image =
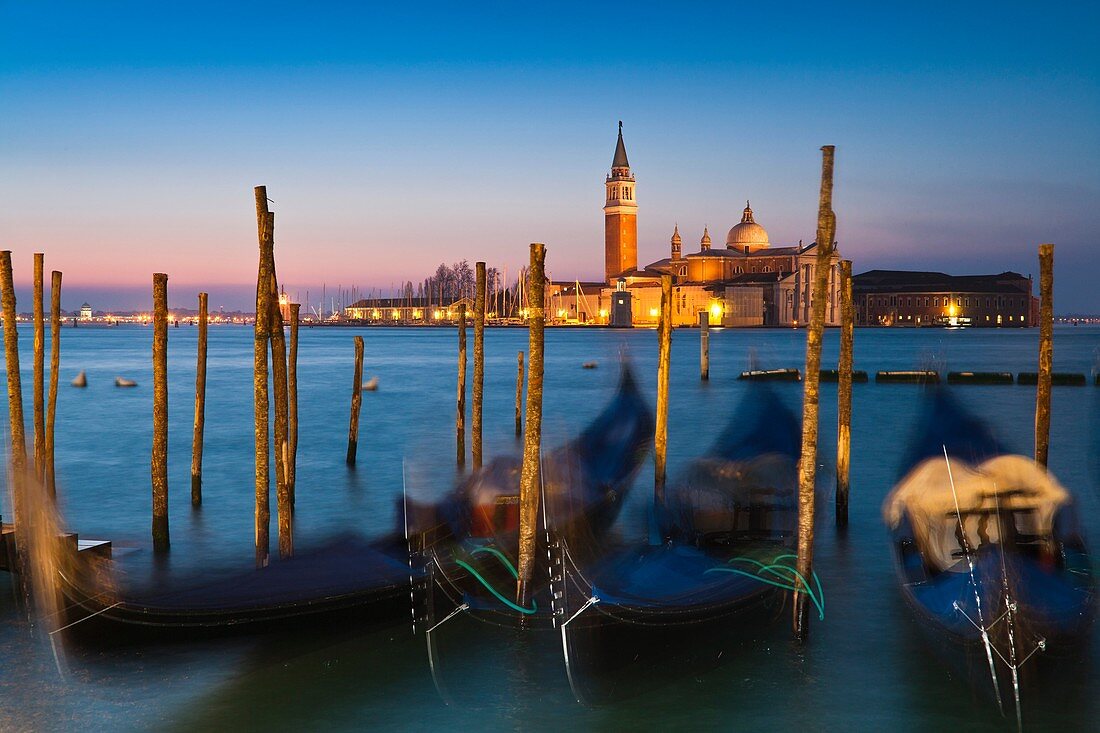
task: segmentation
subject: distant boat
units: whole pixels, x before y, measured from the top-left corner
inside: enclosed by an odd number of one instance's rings
[[[85,388],[87,385],[87,380],[85,371],[81,370],[78,374],[71,382],[72,386],[80,388]]]
[[[594,369],[598,367],[598,362],[594,361],[589,361],[582,364],[582,368],[587,369]]]
[[[362,389],[368,391],[374,391],[378,390],[379,378],[375,376],[362,384]]]
[[[120,377],[116,377],[115,382],[115,387],[135,387],[138,385],[135,381]]]

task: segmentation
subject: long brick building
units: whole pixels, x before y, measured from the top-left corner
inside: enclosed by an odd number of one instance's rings
[[[1038,299],[1032,295],[1032,278],[1013,272],[1003,272],[999,274],[954,276],[939,272],[872,270],[853,277],[853,289],[857,325],[909,326],[1031,327],[1037,324]]]

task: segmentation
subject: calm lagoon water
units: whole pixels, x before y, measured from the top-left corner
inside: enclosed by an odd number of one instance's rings
[[[822,385],[817,568],[825,589],[828,613],[804,648],[791,645],[785,624],[765,631],[717,668],[704,674],[675,676],[646,694],[612,705],[585,708],[572,700],[554,635],[507,633],[461,617],[451,623],[445,663],[454,703],[444,704],[431,682],[423,640],[402,627],[162,646],[70,650],[60,668],[49,645],[30,632],[15,605],[7,575],[0,575],[0,730],[356,730],[367,729],[590,730],[724,729],[739,730],[1008,730],[1013,727],[927,651],[896,590],[887,537],[879,511],[920,406],[919,387],[868,383],[854,385],[851,523],[844,537],[833,530],[832,489],[835,449],[835,385]],[[404,472],[410,493],[432,497],[454,481],[455,331],[439,329],[302,329],[300,352],[300,436],[296,539],[301,548],[345,529],[375,535],[395,526]],[[151,328],[65,329],[57,426],[59,492],[68,527],[86,537],[112,539],[124,564],[138,575],[150,568]],[[196,328],[169,329],[171,571],[223,572],[251,565],[253,519],[252,330],[233,326],[211,327],[203,509],[191,511],[189,478]],[[674,336],[669,449],[670,475],[711,444],[746,385],[735,378],[744,368],[802,367],[805,333],[791,330],[718,330],[711,335],[711,380],[698,380],[698,333],[678,330]],[[563,443],[598,412],[615,387],[619,358],[630,359],[648,395],[656,394],[656,338],[653,331],[557,330],[546,332],[545,444]],[[1054,388],[1051,469],[1076,494],[1094,550],[1100,550],[1100,481],[1096,447],[1100,389],[1090,383],[1100,355],[1100,329],[1059,327],[1055,339],[1055,370],[1088,373],[1090,387]],[[860,330],[856,333],[856,369],[1036,370],[1038,331]],[[1024,702],[1027,729],[1093,730],[1100,717],[1100,640],[1094,632],[1084,663]],[[517,350],[526,349],[525,329],[487,330],[485,429],[487,456],[518,452],[512,416]],[[1035,387],[971,386],[952,389],[1018,452],[1031,453]],[[364,378],[379,377],[380,391],[364,394],[358,468],[344,466],[354,334],[366,339]],[[621,532],[643,536],[652,461],[643,466],[621,519]],[[31,333],[21,328],[24,392],[29,420]],[[837,362],[838,333],[826,334],[825,366]],[[794,405],[801,399],[801,385],[780,383],[778,390]],[[82,369],[89,375],[86,390],[67,384]],[[116,375],[137,380],[133,390],[113,387]],[[10,515],[4,490],[0,513]]]

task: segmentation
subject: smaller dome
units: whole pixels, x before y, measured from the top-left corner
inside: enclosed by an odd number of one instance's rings
[[[711,245],[711,238],[709,234],[708,228],[705,226],[703,235],[700,241],[701,247],[701,251],[705,251],[710,249]]]
[[[671,242],[674,244],[682,244],[682,239],[678,231],[678,225],[675,225],[674,232],[671,238]]]
[[[765,228],[754,221],[752,209],[747,200],[741,222],[730,229],[726,242],[727,248],[743,250],[747,247],[750,251],[770,247],[769,237]]]

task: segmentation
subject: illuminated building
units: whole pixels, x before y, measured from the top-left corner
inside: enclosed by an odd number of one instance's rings
[[[635,180],[629,165],[622,134],[622,124],[620,120],[618,138],[610,172],[605,181],[605,203],[603,208],[605,220],[605,276],[607,285],[613,285],[616,279],[624,273],[634,271],[637,267],[637,205],[635,197]]]
[[[435,323],[451,323],[456,322],[459,306],[466,305],[468,319],[473,319],[473,300],[469,298],[460,299],[444,306],[431,302],[426,297],[409,297],[405,298],[376,298],[362,299],[344,308],[341,315],[347,321],[357,321],[369,324],[402,324],[429,325]]]
[[[1014,272],[1005,272],[994,275],[977,275],[955,276],[937,272],[882,270],[872,270],[853,277],[853,294],[856,323],[860,325],[914,326],[1032,327],[1038,323],[1038,299],[1032,295],[1033,285],[1031,278]]]
[[[811,293],[817,265],[817,244],[772,247],[767,230],[758,222],[748,201],[739,220],[728,232],[724,247],[713,247],[708,228],[704,227],[698,251],[684,254],[682,238],[676,225],[670,241],[670,256],[637,269],[637,203],[635,197],[635,178],[628,162],[620,125],[611,171],[605,181],[605,273],[609,280],[592,312],[608,313],[601,322],[622,325],[656,325],[660,302],[660,276],[670,274],[673,280],[673,325],[698,325],[701,313],[707,312],[711,325],[740,326],[800,326],[808,322],[811,309]],[[839,325],[839,253],[834,251],[830,260],[826,315],[826,325]],[[627,305],[631,314],[629,323],[624,322]]]

